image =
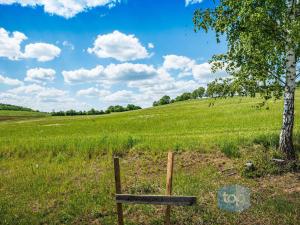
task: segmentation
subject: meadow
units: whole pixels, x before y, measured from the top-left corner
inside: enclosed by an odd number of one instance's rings
[[[236,97],[216,100],[211,99],[193,100],[134,111],[95,116],[53,117],[40,113],[0,111],[0,224],[100,224],[105,225],[116,224],[112,156],[119,156],[122,170],[123,191],[128,193],[163,194],[165,189],[166,157],[168,151],[175,151],[174,195],[197,195],[198,205],[188,208],[177,207],[173,209],[173,224],[183,225],[202,224],[296,224],[300,217],[300,200],[299,173],[282,171],[272,164],[270,159],[280,154],[275,150],[281,125],[282,101],[269,101],[267,107],[258,108],[257,104],[261,102],[260,98],[249,98]],[[252,192],[250,209],[240,213],[231,213],[220,211],[217,206],[216,194],[218,189],[227,184],[240,184],[249,187]],[[155,206],[132,205],[124,207],[126,224],[134,225],[143,224],[163,224],[163,207]],[[300,106],[300,93],[298,90],[296,98],[295,144],[298,150],[300,146],[300,121],[298,117]],[[243,176],[244,164],[251,159],[259,170],[252,176]]]

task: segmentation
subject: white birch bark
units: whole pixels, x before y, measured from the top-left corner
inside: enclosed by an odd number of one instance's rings
[[[287,41],[287,50],[286,73],[286,78],[284,94],[284,102],[283,119],[281,132],[280,136],[279,147],[282,152],[284,152],[287,159],[295,159],[295,150],[293,144],[293,138],[294,116],[294,104],[295,100],[296,78],[296,58],[295,51],[291,45],[291,41],[289,38]],[[290,6],[291,19],[294,20],[293,6],[294,8],[295,1],[287,1]]]

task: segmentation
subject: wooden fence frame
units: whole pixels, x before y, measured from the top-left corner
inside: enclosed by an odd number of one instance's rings
[[[123,203],[132,204],[145,204],[162,205],[166,205],[165,214],[165,225],[171,225],[171,206],[190,206],[195,204],[197,200],[195,196],[172,196],[172,185],[173,175],[174,153],[169,151],[168,155],[167,168],[166,191],[166,195],[136,195],[122,194],[121,187],[121,178],[120,171],[119,158],[114,156],[114,165],[115,187],[116,195],[115,193],[118,221],[118,225],[124,225],[123,210],[122,205]]]

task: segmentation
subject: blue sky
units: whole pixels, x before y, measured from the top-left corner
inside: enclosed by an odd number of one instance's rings
[[[211,0],[166,0],[162,1],[146,0],[46,0],[0,0],[0,102],[21,105],[44,111],[75,109],[85,110],[91,108],[104,109],[108,106],[118,104],[124,105],[131,103],[147,107],[151,106],[152,102],[166,94],[174,97],[183,92],[192,90],[218,77],[226,75],[223,71],[211,75],[208,61],[213,54],[225,52],[227,43],[216,44],[214,33],[194,32],[192,18],[195,9],[211,7]]]

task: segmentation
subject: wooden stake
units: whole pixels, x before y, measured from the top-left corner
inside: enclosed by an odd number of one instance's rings
[[[121,188],[120,173],[119,158],[115,157],[114,158],[114,168],[115,182],[116,194],[121,194]],[[118,221],[118,225],[124,225],[123,216],[122,203],[117,203],[117,207]]]
[[[171,195],[172,193],[172,187],[173,169],[174,156],[173,152],[169,152],[168,154],[167,171],[166,189],[166,195]],[[165,225],[170,225],[171,206],[168,205],[166,208],[165,215]]]

